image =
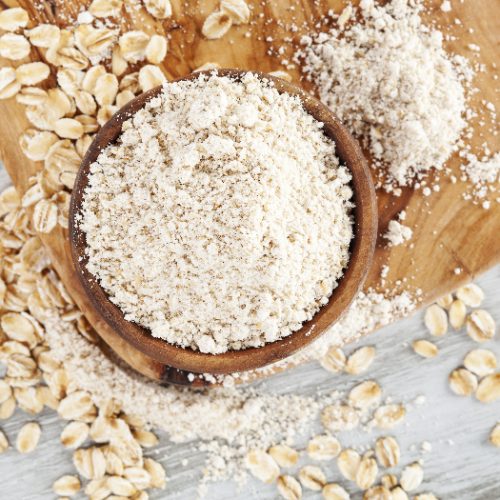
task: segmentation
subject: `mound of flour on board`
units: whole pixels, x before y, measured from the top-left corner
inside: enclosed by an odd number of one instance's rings
[[[119,140],[103,151],[91,168],[83,204],[81,228],[86,233],[89,271],[96,277],[113,302],[125,312],[125,318],[151,330],[152,335],[182,347],[190,347],[210,354],[259,346],[282,338],[299,329],[328,300],[348,261],[352,234],[350,173],[337,159],[334,142],[323,133],[322,124],[306,112],[298,98],[277,92],[273,85],[248,72],[241,81],[219,76],[200,76],[194,80],[165,84],[164,91],[126,122]]]
[[[464,118],[466,107],[464,83],[470,76],[465,59],[459,56],[451,57],[443,50],[443,34],[423,25],[420,16],[422,8],[420,4],[403,0],[394,0],[383,6],[378,6],[371,0],[363,0],[360,5],[361,21],[345,29],[340,28],[302,39],[303,48],[297,55],[304,63],[304,72],[317,86],[320,97],[344,122],[369,150],[375,164],[383,174],[383,181],[387,190],[392,191],[395,185],[406,186],[421,178],[432,168],[440,169],[457,147],[457,142],[466,124]]]

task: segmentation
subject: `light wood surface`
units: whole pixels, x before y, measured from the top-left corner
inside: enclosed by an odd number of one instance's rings
[[[379,239],[374,262],[366,286],[377,286],[382,265],[389,264],[388,286],[392,288],[397,279],[405,278],[405,287],[422,289],[423,304],[490,267],[500,259],[500,207],[494,203],[492,209],[485,210],[462,199],[463,185],[442,180],[440,192],[426,198],[419,193],[406,189],[399,199],[379,192],[379,233],[385,232],[388,222],[403,208],[407,213],[407,223],[414,231],[412,243],[388,250],[383,240]],[[217,62],[223,66],[266,71],[282,69],[280,61],[293,55],[291,45],[282,43],[283,37],[290,36],[290,25],[295,25],[299,30],[292,35],[296,42],[302,33],[314,30],[313,26],[323,18],[330,7],[338,12],[345,3],[338,0],[323,1],[288,0],[277,2],[253,2],[253,22],[251,26],[233,27],[224,38],[214,41],[205,40],[199,33],[203,20],[217,2],[188,2],[174,1],[174,17],[162,24],[141,12],[133,19],[124,15],[122,22],[129,28],[165,30],[171,37],[170,48],[164,66],[169,78],[181,77],[205,62]],[[475,83],[481,89],[474,99],[475,104],[484,99],[496,103],[499,108],[492,65],[496,58],[500,33],[498,3],[485,0],[454,2],[451,13],[442,13],[439,8],[441,0],[426,3],[432,7],[428,19],[444,24],[446,31],[458,38],[448,44],[456,52],[472,56],[467,44],[474,43],[482,47],[477,61],[486,65],[487,71],[478,76]],[[26,159],[18,146],[18,135],[29,126],[22,107],[12,100],[0,102],[0,143],[2,159],[15,184],[22,191],[26,188],[28,179],[40,166]],[[104,340],[109,341],[110,331],[93,313],[75,275],[71,262],[67,235],[60,229],[42,238],[49,249],[58,272],[79,305]],[[33,4],[23,0],[21,4],[30,11],[33,19],[63,23],[67,13],[75,14],[82,6],[81,2],[56,1]],[[498,142],[477,124],[473,145],[478,146],[489,139],[492,149],[498,149]],[[121,356],[130,364],[137,367],[137,361],[126,344],[118,346]],[[158,367],[146,363],[149,377],[161,378]],[[458,176],[459,159],[454,157],[448,164]],[[282,44],[285,48],[282,56],[272,56]],[[298,84],[299,69],[290,71]],[[37,59],[41,56],[33,49],[31,59]],[[464,23],[459,26],[452,21],[457,17]],[[461,268],[460,275],[453,272],[454,268]],[[8,65],[8,61],[2,60],[0,65]],[[53,78],[48,86],[54,85]]]

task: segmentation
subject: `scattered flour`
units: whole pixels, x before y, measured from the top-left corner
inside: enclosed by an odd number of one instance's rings
[[[464,180],[468,181],[472,186],[468,193],[463,194],[466,199],[473,199],[476,203],[481,202],[484,208],[489,208],[491,201],[484,199],[489,195],[496,193],[500,190],[500,152],[488,158],[481,160],[472,154],[466,154],[466,163],[460,167],[464,175]],[[496,201],[500,201],[498,197]]]
[[[412,238],[413,232],[411,228],[402,224],[396,220],[389,221],[387,232],[386,232],[383,237],[388,240],[388,247],[397,246],[402,244]]]
[[[124,311],[126,319],[150,328],[152,335],[178,345],[212,353],[261,346],[295,332],[327,301],[348,261],[352,234],[350,174],[335,156],[335,144],[322,133],[322,125],[304,110],[298,98],[279,93],[271,84],[262,82],[250,72],[240,81],[214,75],[187,82],[165,83],[164,92],[125,123],[119,141],[105,149],[93,165],[84,199],[81,227],[87,234],[89,271],[96,276],[113,301]]]
[[[463,80],[468,76],[466,60],[458,56],[451,57],[443,50],[443,34],[423,25],[420,16],[422,8],[421,3],[402,0],[394,0],[382,6],[376,5],[373,0],[363,0],[360,5],[362,21],[344,29],[337,29],[302,39],[303,49],[296,55],[305,62],[304,71],[317,86],[320,97],[347,125],[354,134],[368,147],[375,165],[382,171],[386,189],[391,191],[395,185],[412,185],[432,168],[440,169],[457,147],[457,142],[465,126],[464,116],[466,108]]]

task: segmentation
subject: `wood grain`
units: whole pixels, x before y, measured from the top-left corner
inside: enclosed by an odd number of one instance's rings
[[[381,265],[390,265],[387,288],[394,289],[399,279],[404,279],[404,287],[422,290],[422,303],[427,303],[439,295],[456,287],[500,260],[500,209],[497,203],[488,211],[462,199],[463,187],[460,183],[452,184],[444,175],[439,192],[426,199],[419,191],[405,190],[400,198],[378,193],[379,233],[383,233],[389,221],[403,208],[407,213],[406,223],[412,227],[414,235],[409,245],[388,249],[380,238],[372,266],[366,286],[378,287]],[[283,42],[284,37],[290,36],[292,26],[296,27],[292,36],[295,44],[303,33],[316,30],[315,25],[322,22],[329,8],[338,11],[345,5],[340,1],[287,0],[278,2],[253,2],[253,22],[251,26],[233,27],[223,39],[210,41],[200,37],[200,26],[217,2],[173,2],[174,12],[173,18],[163,23],[152,20],[150,16],[129,9],[119,20],[125,27],[147,30],[162,30],[171,37],[170,48],[163,67],[169,78],[182,77],[205,62],[218,62],[222,66],[266,71],[283,69],[281,62],[292,57],[292,44]],[[439,8],[441,0],[430,2],[429,20],[443,24],[443,30],[458,37],[448,44],[453,51],[471,56],[466,44],[474,43],[482,47],[478,59],[488,70],[478,75],[475,84],[480,90],[472,100],[479,110],[482,99],[498,104],[492,67],[496,59],[500,28],[496,3],[485,0],[464,3],[454,2],[452,13],[442,13]],[[1,156],[16,186],[22,191],[26,190],[28,178],[42,166],[26,159],[18,146],[18,135],[29,126],[21,107],[13,100],[0,102]],[[92,312],[71,265],[67,233],[58,229],[43,238],[58,272],[77,303],[104,340],[109,340],[110,330]],[[34,20],[56,22],[61,25],[81,8],[82,2],[64,2],[58,0],[33,3],[23,0],[21,4],[30,11]],[[489,141],[492,149],[498,149],[498,140],[476,120],[472,145],[477,148],[485,141]],[[128,363],[137,368],[137,364],[127,345],[122,345],[120,354]],[[157,379],[163,378],[158,365],[150,364],[147,375]],[[448,164],[458,177],[460,160],[455,156]],[[290,70],[296,82],[300,81],[300,71]],[[40,59],[40,54],[33,49],[31,59]],[[463,21],[462,27],[454,24],[455,17]],[[305,88],[312,90],[310,83],[302,82]],[[454,268],[460,268],[461,274],[454,274]],[[9,65],[9,61],[1,60],[0,65]],[[276,55],[281,46],[284,54]],[[53,76],[48,86],[55,84]]]

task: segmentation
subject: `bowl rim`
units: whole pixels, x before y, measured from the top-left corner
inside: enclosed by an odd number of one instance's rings
[[[90,167],[103,149],[114,141],[121,134],[121,125],[149,101],[161,93],[163,85],[156,87],[137,96],[114,114],[95,136],[84,157],[78,171],[71,197],[69,217],[69,236],[72,259],[80,282],[93,308],[120,337],[137,350],[159,362],[171,367],[195,373],[225,374],[236,373],[259,368],[286,358],[310,344],[320,336],[344,314],[363,285],[371,265],[375,248],[378,221],[375,191],[369,168],[359,145],[338,118],[320,101],[300,88],[282,79],[252,70],[219,69],[196,72],[173,81],[195,80],[202,75],[216,75],[239,79],[250,72],[260,79],[271,80],[279,92],[299,97],[306,111],[323,124],[324,133],[335,142],[337,155],[351,173],[354,203],[353,214],[354,219],[349,261],[343,274],[328,301],[311,319],[303,324],[301,328],[282,339],[257,348],[249,348],[242,350],[232,350],[219,354],[209,354],[171,344],[162,339],[152,337],[148,330],[124,319],[122,311],[111,302],[104,290],[87,269],[86,244],[85,233],[79,229],[76,220],[80,212],[84,191],[88,183]]]

